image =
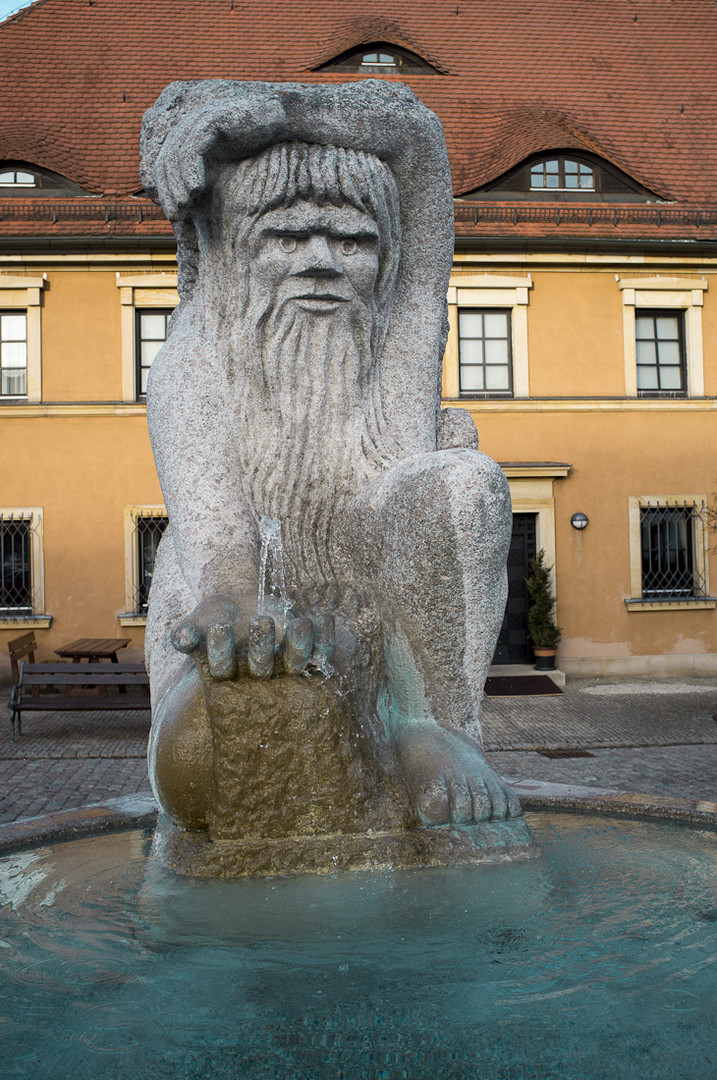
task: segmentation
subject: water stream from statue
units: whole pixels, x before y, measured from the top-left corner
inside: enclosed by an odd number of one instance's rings
[[[262,516],[259,523],[261,543],[257,611],[261,615],[271,615],[277,624],[277,635],[282,632],[287,616],[293,604],[287,596],[283,560],[282,530],[280,521],[267,516]]]

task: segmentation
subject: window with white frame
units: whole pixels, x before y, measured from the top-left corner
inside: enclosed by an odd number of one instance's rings
[[[625,391],[627,397],[703,397],[704,393],[702,315],[704,293],[708,287],[707,280],[694,278],[648,277],[642,278],[619,279],[618,286],[622,293],[625,370]]]
[[[27,391],[27,311],[0,310],[0,396],[25,396]]]
[[[0,273],[0,400],[11,398],[21,398],[29,402],[41,401],[41,296],[45,283],[44,277],[29,277]]]
[[[595,191],[595,176],[593,168],[586,163],[567,157],[556,157],[535,162],[530,168],[530,190],[539,190],[572,191],[578,190],[585,191]]]
[[[461,268],[452,273],[447,297],[449,332],[444,360],[443,399],[508,397],[525,398],[529,396],[528,337],[527,307],[533,283],[530,275],[523,277],[470,272]]]
[[[155,309],[135,309],[135,324],[136,342],[135,353],[136,375],[136,394],[138,399],[146,398],[147,382],[152,363],[166,339],[168,324],[173,312],[173,308]]]
[[[34,173],[25,170],[17,169],[3,169],[0,169],[0,188],[5,187],[13,187],[32,188],[37,186],[37,181]]]
[[[716,602],[709,594],[708,569],[708,541],[704,498],[694,496],[670,497],[644,497],[630,498],[631,582],[632,599],[628,603],[643,608],[672,606],[685,603],[714,607]]]
[[[126,612],[120,619],[120,624],[129,624],[134,621],[143,622],[146,618],[158,547],[168,524],[168,517],[164,507],[133,506],[125,508],[126,595]]]
[[[40,625],[49,624],[49,617],[44,614],[43,516],[42,507],[7,507],[0,509],[0,626],[11,626],[16,622],[30,622]]]
[[[122,348],[122,398],[124,402],[144,401],[149,370],[167,335],[169,320],[174,309],[179,303],[176,273],[148,273],[129,275],[117,274],[117,285],[120,291]]]
[[[684,396],[686,392],[686,374],[684,336],[684,313],[680,311],[638,309],[635,313],[637,391],[639,396]]]
[[[512,396],[512,353],[511,310],[505,311],[486,309],[458,309],[459,370],[460,396]]]

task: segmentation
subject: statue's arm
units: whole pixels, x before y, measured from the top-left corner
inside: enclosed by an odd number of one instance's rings
[[[235,444],[240,435],[230,421],[231,408],[226,399],[223,377],[212,369],[211,357],[203,356],[197,338],[182,333],[180,328],[178,333],[173,332],[153,364],[148,391],[148,421],[155,461],[167,508],[179,566],[187,586],[198,604],[214,594],[250,595],[256,603],[259,555],[256,525],[242,493]]]

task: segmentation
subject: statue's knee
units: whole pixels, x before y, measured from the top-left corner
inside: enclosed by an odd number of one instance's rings
[[[452,449],[437,452],[434,456],[438,460],[435,467],[440,473],[442,480],[454,490],[476,498],[488,497],[497,499],[510,506],[510,498],[507,480],[499,465],[491,458],[481,452],[468,449]]]
[[[181,826],[188,829],[206,829],[212,772],[212,740],[201,681],[198,671],[193,666],[161,698],[154,708],[149,750],[149,771],[155,793],[163,809]]]
[[[476,512],[489,514],[492,524],[510,522],[511,503],[507,480],[497,463],[479,451],[468,449],[448,449],[409,458],[397,463],[381,478],[374,494],[368,496],[374,522],[381,519],[410,521],[412,529],[424,520],[433,528],[444,526],[449,529],[466,516],[473,517]]]

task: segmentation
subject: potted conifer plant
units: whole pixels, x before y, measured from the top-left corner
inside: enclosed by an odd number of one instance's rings
[[[526,584],[531,600],[528,616],[529,631],[533,646],[536,670],[554,670],[557,647],[561,637],[561,630],[555,620],[555,597],[552,593],[550,575],[552,567],[546,566],[544,550],[541,549],[530,563],[531,574],[526,579]]]

